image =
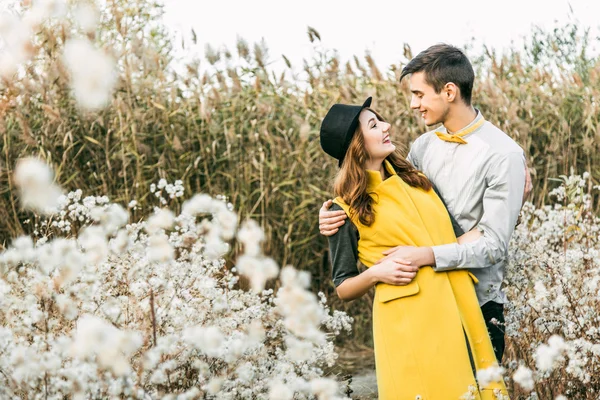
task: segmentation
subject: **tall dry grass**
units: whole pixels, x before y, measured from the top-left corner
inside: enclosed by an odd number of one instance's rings
[[[0,169],[0,244],[6,245],[9,238],[35,230],[35,217],[20,210],[11,177],[16,160],[23,155],[37,155],[53,164],[57,180],[68,189],[81,188],[85,194],[106,194],[117,203],[139,198],[138,218],[158,202],[149,193],[149,184],[161,178],[182,179],[187,191],[226,195],[242,216],[258,219],[270,240],[265,250],[283,265],[290,264],[312,273],[314,289],[335,297],[330,277],[326,240],[318,234],[317,213],[322,201],[330,197],[330,182],[336,170],[335,163],[321,151],[318,140],[319,121],[334,102],[356,103],[373,94],[375,107],[392,123],[396,140],[406,146],[427,129],[410,110],[408,87],[398,82],[401,62],[382,72],[369,55],[344,64],[330,52],[315,45],[313,57],[305,61],[302,78],[294,77],[291,70],[277,76],[268,66],[268,52],[264,44],[251,45],[240,39],[236,49],[208,51],[207,63],[190,63],[183,74],[172,72],[173,50],[169,37],[160,24],[161,7],[152,1],[138,0],[123,2],[109,0],[102,12],[102,26],[94,36],[119,62],[119,84],[111,105],[99,112],[82,112],[71,97],[61,52],[67,33],[64,26],[46,24],[35,37],[35,58],[14,78],[0,84]],[[549,32],[535,30],[527,47],[500,54],[492,50],[480,54],[468,53],[477,68],[474,101],[485,117],[512,136],[526,151],[534,178],[534,204],[542,206],[554,184],[550,179],[572,171],[590,171],[594,185],[600,177],[600,156],[597,151],[600,135],[600,58],[586,52],[594,40],[574,23]],[[355,339],[369,341],[370,309],[367,298],[351,304],[335,304],[358,318]],[[404,62],[413,56],[408,45],[398,58]],[[309,29],[309,40],[319,42],[317,31]]]

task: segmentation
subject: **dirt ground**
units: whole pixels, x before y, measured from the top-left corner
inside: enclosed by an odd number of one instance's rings
[[[373,349],[365,346],[355,345],[344,346],[337,349],[339,356],[336,365],[326,372],[329,375],[336,375],[338,379],[345,387],[346,394],[353,400],[358,400],[377,399],[377,389],[375,373],[375,362]]]

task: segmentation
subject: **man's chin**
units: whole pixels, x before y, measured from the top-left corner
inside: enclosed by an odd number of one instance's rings
[[[427,119],[423,119],[423,121],[427,127],[436,125],[440,123],[440,121],[437,121],[432,119],[426,118]]]

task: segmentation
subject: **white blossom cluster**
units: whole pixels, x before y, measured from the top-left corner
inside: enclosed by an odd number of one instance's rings
[[[158,184],[151,184],[150,188],[150,192],[154,194],[158,199],[162,205],[168,205],[168,199],[172,199],[182,197],[184,193],[183,181],[177,179],[173,184],[169,184],[166,179],[160,179]],[[167,199],[163,195],[163,191],[166,192]]]
[[[527,203],[521,214],[522,223],[516,227],[510,251],[510,264],[507,270],[506,290],[510,302],[506,306],[506,327],[507,339],[514,351],[507,353],[512,360],[509,366],[514,381],[521,390],[528,393],[536,389],[551,390],[553,397],[564,394],[568,398],[598,398],[600,394],[600,270],[600,218],[595,214],[593,196],[597,189],[592,187],[587,173],[582,176],[562,177],[562,185],[552,192],[557,202],[538,209]],[[540,392],[541,397],[547,397],[549,392]]]
[[[26,70],[47,43],[40,43],[37,37],[42,28],[51,26],[63,36],[64,47],[61,52],[63,65],[69,73],[69,81],[75,100],[80,107],[87,110],[98,110],[109,103],[117,83],[117,70],[116,62],[107,50],[98,48],[92,41],[93,33],[100,22],[100,13],[93,1],[35,0],[24,2],[10,12],[0,13],[0,76],[8,81],[26,77]],[[53,71],[39,71],[46,77]],[[34,83],[30,82],[25,85],[30,86]]]
[[[61,197],[58,213],[46,220],[47,225],[55,229],[39,229],[39,237],[22,236],[14,239],[0,258],[0,398],[14,398],[247,399],[344,399],[340,382],[323,375],[323,366],[332,366],[336,359],[332,340],[342,331],[350,329],[351,320],[345,313],[331,313],[322,294],[317,296],[308,290],[309,275],[288,266],[280,272],[276,263],[261,253],[260,242],[264,236],[258,225],[249,221],[244,224],[246,231],[237,229],[237,216],[224,201],[200,193],[184,202],[179,216],[167,209],[156,209],[148,219],[130,224],[128,210],[101,197],[84,197],[80,190]],[[248,264],[241,269],[253,290],[245,290],[236,267],[227,267],[222,256],[237,235],[249,251],[242,255]],[[280,277],[280,290],[265,289],[267,280]],[[259,274],[260,285],[254,282],[253,274]]]

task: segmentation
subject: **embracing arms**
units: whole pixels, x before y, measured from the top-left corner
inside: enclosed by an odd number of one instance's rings
[[[398,247],[385,252],[380,262],[384,262],[399,258],[412,266],[433,265],[438,270],[446,270],[458,268],[483,268],[494,264],[505,257],[509,239],[516,222],[521,206],[531,192],[531,180],[527,168],[523,172],[524,164],[522,154],[515,153],[496,159],[492,166],[483,199],[484,214],[479,223],[474,229],[463,236],[458,236],[458,243],[432,247]],[[338,231],[344,224],[347,215],[342,211],[328,211],[332,202],[326,201],[319,213],[319,226],[322,234],[328,236]]]
[[[358,232],[353,224],[349,220],[333,235],[328,238],[332,265],[332,275],[338,296],[343,300],[352,300],[360,297],[380,282],[396,285],[405,285],[411,282],[415,276],[418,268],[414,266],[403,264],[402,260],[388,260],[365,270],[361,274],[357,268],[358,256]],[[343,211],[338,205],[334,204],[332,208],[334,212]]]

